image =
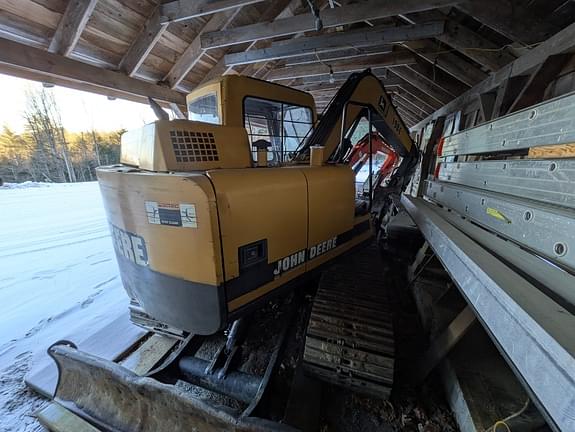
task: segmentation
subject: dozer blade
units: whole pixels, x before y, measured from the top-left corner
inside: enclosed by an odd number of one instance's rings
[[[58,383],[54,400],[73,413],[87,420],[100,429],[126,432],[139,431],[164,431],[168,432],[191,431],[295,431],[290,427],[255,417],[245,417],[237,416],[228,408],[217,407],[195,398],[185,391],[175,386],[162,383],[152,378],[143,377],[111,361],[104,360],[66,345],[55,345],[49,349],[50,354],[57,364],[59,373]]]

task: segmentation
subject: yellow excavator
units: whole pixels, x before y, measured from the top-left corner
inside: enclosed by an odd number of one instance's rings
[[[385,195],[400,192],[409,181],[418,156],[407,130],[378,78],[368,70],[350,75],[319,118],[311,94],[276,84],[241,76],[224,76],[193,91],[187,98],[188,120],[159,120],[122,136],[120,165],[100,167],[97,173],[123,284],[131,300],[130,310],[133,322],[153,332],[187,341],[195,335],[209,335],[228,329],[228,342],[211,361],[189,358],[179,361],[181,371],[188,381],[231,396],[248,403],[261,396],[262,380],[253,381],[228,369],[244,317],[280,293],[286,293],[306,279],[324,271],[307,330],[304,360],[310,373],[327,380],[382,395],[382,385],[390,387],[393,375],[392,332],[388,307],[378,290],[376,249],[368,247],[357,251],[360,245],[370,243],[386,210]],[[395,153],[396,167],[383,179],[374,175],[386,156],[372,149],[372,139],[382,141]],[[349,162],[355,145],[362,137],[367,145],[363,169],[353,169]],[[61,369],[66,367],[58,358],[66,357],[55,346],[53,354]],[[358,333],[369,327],[372,339],[363,342]],[[383,335],[392,348],[378,346],[377,335]],[[331,268],[334,259],[346,253],[351,257]],[[354,265],[365,266],[358,273]]]

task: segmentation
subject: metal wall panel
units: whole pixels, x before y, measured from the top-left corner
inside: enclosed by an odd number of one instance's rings
[[[571,143],[575,142],[575,92],[570,94],[551,100],[500,118],[496,120],[464,131],[445,138],[443,147],[442,156],[452,155],[475,154],[523,149],[536,146]]]
[[[469,218],[487,228],[565,266],[575,269],[575,212],[571,210],[558,208],[523,199],[513,198],[506,195],[435,181],[426,181],[426,196],[430,199]]]
[[[575,208],[575,159],[525,160],[480,161],[476,162],[441,162],[438,180],[483,189],[489,191],[504,193],[518,197],[523,197],[556,205]]]
[[[575,431],[575,341],[572,334],[575,330],[575,316],[563,308],[495,256],[437,214],[440,210],[422,200],[403,195],[402,204],[414,220],[448,272],[516,374],[524,384],[554,431]]]

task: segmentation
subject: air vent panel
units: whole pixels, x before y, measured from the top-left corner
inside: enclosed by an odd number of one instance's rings
[[[209,132],[196,132],[184,130],[170,130],[170,136],[176,160],[176,162],[184,163],[195,162],[204,162],[219,161],[219,157],[213,133]]]

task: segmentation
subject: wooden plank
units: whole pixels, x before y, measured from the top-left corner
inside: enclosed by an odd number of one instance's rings
[[[171,89],[175,89],[190,71],[197,63],[205,51],[201,46],[201,35],[205,32],[211,32],[222,28],[226,28],[238,14],[239,9],[234,9],[216,14],[209,19],[190,44],[177,60],[170,70],[163,79]]]
[[[79,349],[86,352],[108,360],[113,360],[120,356],[127,350],[131,348],[140,339],[145,336],[146,331],[134,325],[129,318],[129,314],[125,312],[110,323],[100,329],[92,334],[88,335],[83,334],[81,328],[75,329],[73,334],[65,338],[75,343]],[[52,398],[56,389],[58,377],[58,371],[55,362],[46,354],[38,363],[34,365],[30,371],[25,377],[25,381],[28,386],[45,397]]]
[[[355,59],[333,62],[330,65],[334,73],[341,72],[360,71],[368,67],[375,69],[391,66],[410,64],[415,62],[414,56],[408,52],[402,51],[376,56],[372,56],[359,60]],[[266,78],[272,81],[283,79],[294,78],[318,75],[329,73],[329,67],[321,64],[306,65],[278,68],[271,71]]]
[[[497,91],[494,105],[491,119],[488,120],[497,118],[505,114],[513,102],[518,96],[528,79],[528,76],[522,75],[520,76],[513,76],[503,82]]]
[[[487,77],[487,74],[472,64],[466,61],[460,57],[452,53],[446,51],[445,47],[438,46],[430,41],[409,41],[402,44],[432,64],[435,65],[463,83],[469,86],[473,86]]]
[[[473,1],[460,2],[455,6],[460,10],[489,27],[514,41],[526,44],[532,44],[544,41],[561,29],[550,23],[544,16],[540,16],[531,9],[528,9],[515,2],[507,0],[482,0],[481,2]]]
[[[78,0],[69,2],[56,30],[49,47],[49,51],[61,55],[68,56],[74,48],[80,37],[96,5],[97,0]]]
[[[540,159],[547,158],[570,158],[575,157],[575,142],[570,144],[552,145],[547,146],[533,147],[529,149],[528,156],[530,158],[536,158]]]
[[[161,17],[160,21],[162,24],[187,20],[198,17],[226,11],[261,2],[265,0],[214,0],[210,1],[202,0],[177,0],[161,5],[160,10]]]
[[[388,45],[384,45],[380,46],[359,48],[352,48],[340,49],[332,51],[319,53],[301,55],[288,58],[284,61],[284,66],[292,66],[321,62],[328,62],[345,59],[374,55],[378,55],[392,52],[394,46]]]
[[[52,402],[42,408],[35,414],[42,426],[53,432],[98,432],[101,431],[80,417],[76,415],[56,402]]]
[[[431,345],[418,362],[418,370],[416,378],[416,383],[421,383],[427,376],[451,350],[461,339],[476,321],[476,316],[470,306],[466,306],[437,338],[433,341]]]
[[[400,89],[395,92],[395,99],[398,100],[418,114],[418,116],[423,118],[430,114],[433,111],[427,107],[420,104],[416,101],[406,92]]]
[[[452,97],[457,97],[470,87],[455,79],[450,75],[444,72],[443,70],[423,59],[418,58],[418,63],[408,66],[408,68],[427,81],[432,85],[439,87],[443,91],[447,93]]]
[[[492,71],[496,71],[505,65],[515,60],[515,56],[488,40],[459,23],[449,19],[447,23],[447,30],[444,34],[439,36],[437,39],[446,44],[454,48],[477,63]]]
[[[486,79],[466,92],[450,102],[425,119],[414,126],[414,130],[422,129],[430,120],[465,107],[468,103],[475,102],[479,94],[491,91],[502,83],[510,76],[516,76],[524,74],[541,63],[551,55],[572,51],[575,47],[575,22],[539,45],[518,58],[512,63],[505,66],[492,74]]]
[[[475,32],[464,25],[454,20],[450,19],[444,14],[438,10],[435,10],[405,15],[403,18],[409,23],[414,24],[441,19],[446,20],[446,31],[435,38],[455,49],[469,58],[492,71],[496,70],[516,59],[513,55],[506,50]]]
[[[159,361],[178,343],[178,339],[159,334],[153,334],[136,350],[120,362],[122,366],[134,372],[138,375],[143,376],[150,372]]]
[[[410,115],[418,121],[427,115],[423,112],[418,112],[417,108],[415,108],[411,105],[407,103],[402,99],[397,96],[397,94],[394,94],[392,99],[395,106],[401,108]]]
[[[359,22],[366,20],[375,19],[451,5],[457,3],[452,0],[389,0],[385,2],[372,0],[344,7],[328,9],[320,13],[324,28],[334,27]],[[263,22],[218,32],[207,33],[202,36],[202,48],[212,48],[289,35],[307,31],[313,31],[316,27],[315,18],[311,13],[307,13],[288,18],[280,19],[270,22]]]
[[[293,15],[292,8],[296,0],[284,0],[271,3],[259,16],[254,16],[255,20],[269,21],[277,18],[280,16],[284,17]],[[218,61],[199,83],[198,85],[202,85],[215,78],[229,73],[233,70],[233,66],[226,65],[224,55]],[[254,41],[247,43],[233,46],[229,48],[235,52],[239,51],[248,52],[253,49],[261,48],[268,43],[266,41]]]
[[[444,30],[444,23],[439,21],[417,25],[408,25],[396,27],[386,27],[380,26],[367,29],[345,32],[335,32],[318,36],[301,37],[293,40],[273,43],[267,48],[225,55],[225,61],[227,65],[236,65],[260,62],[300,56],[305,53],[311,52],[315,54],[336,50],[351,46],[355,48],[359,48],[390,43],[433,37],[440,35]]]
[[[432,84],[425,79],[406,67],[396,67],[391,70],[391,73],[399,77],[415,87],[429,96],[442,105],[450,101],[452,96],[447,93],[440,88]]]
[[[551,81],[556,78],[566,64],[573,56],[573,54],[560,54],[550,56],[540,65],[536,69],[531,75],[517,97],[505,113],[511,113],[522,109],[540,102],[543,98],[545,90]]]
[[[79,85],[84,83],[92,87],[96,86],[105,89],[111,89],[121,94],[144,97],[151,97],[160,101],[176,103],[180,105],[185,105],[185,95],[179,92],[144,81],[129,77],[121,73],[100,68],[56,54],[52,53],[4,39],[0,39],[0,64],[11,66],[10,70],[17,76],[17,70],[21,69],[24,74],[31,71],[41,75],[73,81]]]
[[[161,37],[167,28],[167,25],[161,23],[161,17],[159,7],[157,7],[148,19],[138,36],[134,41],[124,56],[120,64],[120,69],[130,76],[133,76]]]
[[[488,93],[483,93],[479,95],[479,102],[480,112],[482,115],[483,121],[489,121],[493,116],[497,94],[496,92],[486,92]]]

